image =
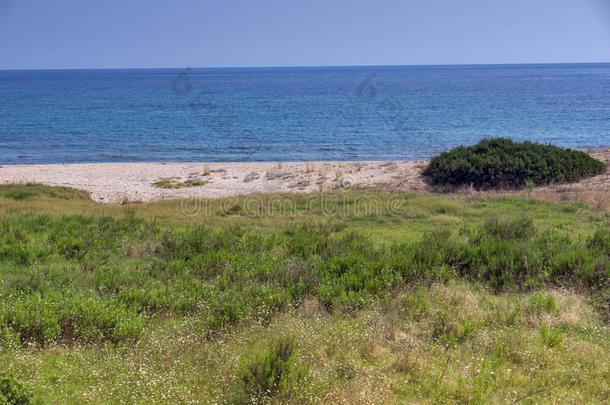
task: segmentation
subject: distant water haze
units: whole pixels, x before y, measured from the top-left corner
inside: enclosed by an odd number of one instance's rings
[[[421,160],[460,144],[472,144],[482,138],[500,136],[578,148],[610,147],[610,64],[572,64],[568,65],[483,65],[459,66],[184,69],[15,71],[0,71],[0,164],[153,161],[307,161],[330,160]]]

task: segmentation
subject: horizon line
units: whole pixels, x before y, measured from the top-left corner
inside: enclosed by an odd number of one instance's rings
[[[404,64],[370,65],[366,64],[360,65],[307,65],[245,66],[203,66],[199,67],[187,66],[144,67],[95,67],[73,68],[26,68],[0,69],[0,72],[17,71],[72,71],[95,70],[158,70],[165,69],[169,70],[182,69],[274,69],[297,68],[373,68],[396,67],[461,67],[484,66],[529,66],[552,65],[599,65],[610,64],[610,60],[600,62],[537,62],[515,63],[466,63],[444,64]]]

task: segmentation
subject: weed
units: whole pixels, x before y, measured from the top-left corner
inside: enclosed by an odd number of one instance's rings
[[[270,397],[280,397],[285,398],[289,397],[292,391],[296,389],[298,383],[307,375],[307,367],[299,362],[295,352],[295,346],[294,339],[290,337],[283,337],[278,339],[266,350],[257,352],[250,358],[243,362],[239,370],[239,374],[243,383],[243,389],[249,399],[259,403]]]
[[[425,289],[423,287],[419,287],[415,293],[407,295],[403,300],[402,304],[406,311],[409,317],[416,320],[419,320],[426,316],[430,313],[430,304],[425,293]]]
[[[553,296],[549,294],[545,295],[537,293],[538,294],[533,294],[530,298],[530,307],[532,312],[536,313],[545,312],[552,315],[557,315],[558,313],[554,298]]]
[[[540,330],[540,335],[544,344],[547,346],[552,348],[560,345],[563,341],[563,337],[559,329],[553,329],[548,327],[547,325],[543,324]]]

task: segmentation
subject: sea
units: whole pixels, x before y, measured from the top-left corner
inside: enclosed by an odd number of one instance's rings
[[[502,137],[584,149],[610,146],[610,64],[543,64],[535,65],[389,66],[343,67],[127,69],[97,70],[42,70],[0,71],[0,164],[74,163],[93,162],[170,162],[368,160],[422,160],[459,145],[469,145],[488,137]]]

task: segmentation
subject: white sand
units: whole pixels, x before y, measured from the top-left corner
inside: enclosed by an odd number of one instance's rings
[[[13,165],[0,167],[0,183],[24,183],[31,182],[71,187],[88,191],[96,202],[115,203],[191,197],[222,197],[264,192],[309,192],[332,189],[348,185],[392,189],[426,189],[419,172],[426,166],[424,161],[410,162],[390,161],[386,162],[285,162],[281,163],[263,162],[240,163],[128,163]],[[189,180],[202,180],[210,183],[201,186],[172,189],[157,188],[152,183],[164,178],[170,178],[179,183]]]

